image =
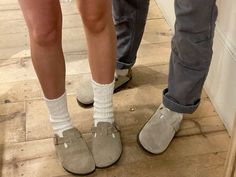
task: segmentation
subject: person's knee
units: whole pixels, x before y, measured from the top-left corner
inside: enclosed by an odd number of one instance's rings
[[[83,22],[85,27],[89,32],[94,33],[98,33],[102,32],[105,28],[107,24],[107,20],[106,13],[104,12],[97,12],[91,13],[87,12],[82,15]]]
[[[36,43],[41,46],[47,46],[52,45],[60,40],[60,33],[61,33],[59,28],[58,28],[56,24],[50,24],[46,25],[37,25],[31,28],[30,31],[31,40],[32,40]]]
[[[174,53],[176,60],[182,64],[183,66],[196,70],[204,70],[208,69],[211,61],[212,55],[212,42],[210,38],[209,37],[208,33],[191,34],[191,35],[185,33],[180,35],[177,31],[172,41],[172,52]]]

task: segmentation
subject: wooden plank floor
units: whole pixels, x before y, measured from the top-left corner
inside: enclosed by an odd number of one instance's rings
[[[133,70],[133,78],[126,88],[114,95],[114,104],[117,124],[121,127],[124,150],[123,156],[117,164],[110,168],[97,171],[89,177],[221,177],[229,141],[229,137],[224,127],[205,92],[202,96],[202,102],[198,110],[193,115],[185,115],[181,129],[166,152],[158,156],[149,155],[140,149],[136,142],[136,136],[139,130],[152,114],[161,102],[162,89],[167,86],[168,62],[170,51],[170,44],[172,33],[155,2],[151,0],[150,9],[145,32],[138,55],[137,62]],[[73,176],[62,169],[56,156],[52,138],[52,131],[48,119],[48,114],[36,76],[34,72],[30,58],[27,31],[23,18],[16,0],[0,0],[0,7],[0,131],[0,176],[7,177],[68,177]],[[80,19],[76,9],[74,3],[62,3],[64,19],[63,32],[63,46],[66,58],[67,72],[67,88],[69,109],[75,126],[81,130],[89,143],[90,141],[90,127],[92,123],[92,109],[85,109],[78,106],[75,98],[76,90],[81,78],[87,76],[89,72],[85,39]]]

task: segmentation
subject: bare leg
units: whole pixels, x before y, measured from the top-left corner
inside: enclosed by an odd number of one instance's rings
[[[62,51],[61,38],[62,18],[60,4],[58,0],[42,0],[38,1],[26,0],[19,0],[29,31],[30,37],[30,42],[32,58],[33,64],[38,77],[42,87],[44,94],[46,98],[51,99],[57,98],[62,95],[65,91],[65,66],[63,53]]]
[[[62,20],[60,4],[58,0],[42,0],[38,1],[24,0],[19,0],[25,19],[29,29],[32,58],[34,67],[44,92],[45,100],[49,110],[50,116],[50,120],[54,133],[62,137],[64,131],[72,128],[72,125],[70,121],[70,118],[67,107],[67,102],[65,90],[65,64],[61,44],[61,36]]]
[[[116,46],[115,33],[112,19],[111,4],[111,0],[77,0],[83,21],[88,44],[89,58],[90,66],[93,78],[92,84],[94,96],[94,115],[93,113],[94,122],[92,142],[92,152],[95,163],[97,167],[107,167],[113,164],[120,158],[122,150],[122,146],[121,142],[120,135],[113,123],[114,122],[112,98],[114,87],[114,75],[116,51]],[[110,133],[101,133],[105,130]]]
[[[37,1],[31,0],[19,0],[22,9],[29,29],[31,48],[33,64],[44,92],[45,98],[50,114],[50,120],[55,136],[55,146],[58,156],[61,161],[62,165],[66,170],[75,174],[79,174],[83,175],[91,173],[95,170],[95,165],[93,157],[86,144],[82,139],[81,135],[77,129],[73,127],[70,121],[70,118],[67,107],[67,101],[65,91],[65,64],[62,49],[61,41],[62,19],[60,4],[58,0],[41,0]],[[83,151],[80,151],[82,147]],[[65,143],[70,141],[70,143]]]
[[[112,82],[114,78],[115,61],[116,53],[116,40],[114,27],[112,17],[112,9],[111,0],[77,0],[78,7],[81,13],[82,18],[84,25],[88,46],[89,59],[91,71],[92,72],[93,80],[101,84],[107,84]]]

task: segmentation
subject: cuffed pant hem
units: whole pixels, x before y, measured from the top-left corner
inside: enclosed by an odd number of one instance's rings
[[[167,87],[164,91],[163,89],[163,102],[164,106],[171,110],[175,112],[182,113],[186,113],[190,114],[194,112],[197,108],[199,106],[200,100],[194,105],[185,106],[175,102],[167,97],[166,94],[168,92],[168,88]]]
[[[130,69],[134,64],[135,63],[129,64],[121,62],[118,62],[117,60],[116,65],[116,69]]]

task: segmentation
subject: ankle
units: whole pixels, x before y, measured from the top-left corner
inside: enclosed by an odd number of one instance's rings
[[[112,123],[114,122],[113,107],[113,102],[112,100],[114,88],[114,80],[112,83],[108,84],[101,84],[97,83],[94,81],[92,81],[92,83],[94,94],[94,112],[93,116],[94,120],[94,125],[96,126],[98,122],[108,122]]]
[[[45,101],[47,105],[49,112],[50,116],[50,120],[53,130],[54,134],[56,134],[61,137],[63,136],[63,131],[73,128],[68,110],[67,104],[67,100],[66,93],[55,99],[49,99],[45,98]]]

